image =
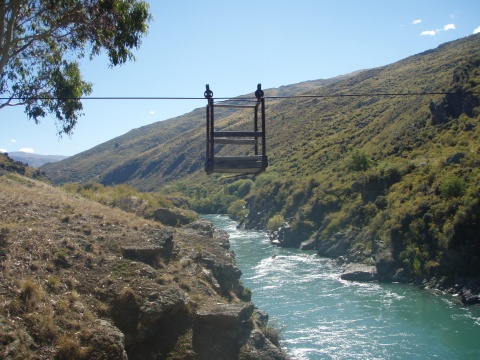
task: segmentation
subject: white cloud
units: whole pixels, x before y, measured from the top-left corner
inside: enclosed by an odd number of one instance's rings
[[[418,20],[413,20],[412,23],[414,25],[420,24],[422,21],[421,19],[416,19]]]
[[[153,111],[153,110],[148,113],[151,115],[155,115],[156,114],[155,111]]]
[[[446,25],[441,29],[432,30],[428,30],[422,31],[420,35],[424,36],[426,35],[430,36],[434,36],[443,31],[446,31],[456,29],[456,28],[455,24],[451,23]]]
[[[451,23],[453,24],[448,24],[444,26],[443,30],[446,31],[454,29],[456,29],[456,28],[455,24]]]
[[[431,36],[435,36],[437,32],[437,30],[428,30],[426,31],[422,31],[421,34],[422,36],[427,35]]]
[[[16,143],[16,139],[11,139],[11,143]]]
[[[6,153],[9,152],[5,149],[1,149],[0,147],[0,153]]]
[[[18,150],[21,152],[28,153],[34,153],[34,150],[30,148],[22,148]]]
[[[474,28],[473,34],[475,34],[480,33],[480,26],[478,27],[475,29]]]

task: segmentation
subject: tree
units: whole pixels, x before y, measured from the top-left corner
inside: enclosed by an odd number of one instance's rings
[[[58,135],[71,135],[83,108],[80,98],[92,92],[91,84],[83,79],[80,70],[78,60],[88,55],[90,59],[106,51],[111,67],[116,66],[135,59],[131,50],[140,46],[142,37],[146,34],[151,17],[148,2],[137,0],[0,0],[0,109],[10,106],[23,106],[28,117],[37,123],[48,114],[52,114],[56,120]]]

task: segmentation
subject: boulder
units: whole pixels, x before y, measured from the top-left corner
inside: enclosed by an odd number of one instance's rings
[[[223,249],[228,250],[230,249],[229,235],[226,231],[216,228],[214,228],[213,237],[215,243],[219,244]]]
[[[411,281],[412,276],[409,271],[399,266],[400,264],[394,260],[390,249],[384,249],[376,254],[376,279],[383,282],[402,282],[402,283]]]
[[[341,276],[341,279],[346,280],[367,282],[376,280],[376,270],[375,266],[371,266],[363,264],[351,263],[346,266]]]
[[[122,248],[122,254],[124,258],[137,261],[143,262],[147,264],[154,264],[157,258],[161,256],[163,251],[163,247],[157,246],[150,244],[143,244],[145,245],[140,245],[126,246]]]
[[[149,349],[146,353],[168,353],[175,345],[178,339],[191,325],[189,305],[192,302],[190,298],[183,290],[175,286],[173,286],[160,291],[150,293],[147,298],[140,307],[137,329],[135,336],[135,341],[145,349]]]
[[[159,208],[154,211],[153,215],[153,219],[160,222],[165,225],[170,226],[179,226],[187,224],[191,222],[191,218],[180,212],[165,208]]]
[[[183,227],[187,229],[195,230],[195,233],[201,235],[206,236],[212,239],[215,229],[212,223],[206,220],[202,219],[201,219],[194,222],[188,224]]]
[[[251,333],[253,324],[251,318],[254,311],[254,305],[251,303],[242,304],[231,303],[227,304],[217,304],[204,307],[197,312],[193,325],[193,349],[199,359],[220,360],[238,359],[241,346],[246,343]]]
[[[476,304],[480,302],[479,296],[475,294],[474,294],[470,291],[465,291],[460,294],[461,300],[463,304],[467,305],[471,305]]]
[[[111,307],[111,316],[116,327],[122,331],[125,337],[125,349],[131,359],[146,359],[151,358],[152,354],[167,354],[173,349],[179,338],[191,325],[190,298],[182,289],[176,286],[169,286],[142,296],[137,295],[131,290],[118,294]]]
[[[350,245],[351,239],[346,233],[336,233],[333,238],[325,239],[317,242],[317,251],[319,255],[330,257],[337,257],[346,255]]]
[[[128,358],[124,345],[125,339],[124,334],[116,327],[106,320],[102,319],[97,319],[93,328],[86,332],[84,340],[89,345],[89,352],[88,357],[100,359],[112,359],[127,360]]]
[[[219,244],[223,249],[228,250],[230,249],[229,234],[225,231],[221,229],[214,227],[212,223],[206,220],[201,219],[183,226],[184,229],[191,230],[192,234],[205,236],[209,238],[213,239],[215,244]]]
[[[460,164],[461,160],[465,157],[465,153],[461,152],[459,152],[448,158],[446,162],[447,165],[454,164]]]
[[[163,229],[147,232],[147,242],[134,245],[123,246],[121,249],[123,257],[130,260],[139,261],[151,265],[156,263],[159,257],[168,257],[171,255],[173,248],[173,242],[174,232],[170,229]]]
[[[173,241],[175,232],[175,230],[170,228],[164,228],[162,229],[157,229],[151,230],[148,232],[146,234],[149,242],[158,246],[166,247],[170,246]]]
[[[269,233],[269,237],[272,244],[281,247],[295,248],[299,248],[303,239],[308,239],[311,235],[311,229],[304,225],[297,223],[296,226],[292,226],[289,222],[284,222],[277,230]]]
[[[300,245],[299,249],[302,250],[314,250],[316,247],[316,240],[313,238],[308,239],[310,240],[303,241]]]
[[[286,360],[290,357],[280,349],[269,340],[262,331],[258,330],[253,330],[247,342],[241,349],[240,355],[239,359],[260,360],[264,360],[268,359],[277,360]]]
[[[220,262],[212,256],[213,257],[203,257],[201,260],[206,269],[211,270],[212,273],[217,282],[220,287],[220,293],[226,295],[232,290],[236,292],[240,291],[240,278],[242,274],[241,270],[235,265],[227,263]]]

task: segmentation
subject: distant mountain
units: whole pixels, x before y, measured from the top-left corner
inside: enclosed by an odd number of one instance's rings
[[[37,168],[45,164],[57,162],[68,158],[68,156],[58,155],[44,155],[31,153],[21,152],[8,152],[9,157],[13,159]]]

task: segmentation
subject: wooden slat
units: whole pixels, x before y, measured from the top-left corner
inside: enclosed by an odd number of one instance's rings
[[[254,108],[257,106],[253,105],[240,105],[222,104],[214,104],[214,107],[234,108]]]
[[[258,131],[215,131],[217,132],[213,132],[213,137],[217,138],[218,137],[260,137],[262,136],[262,132]]]
[[[262,155],[254,155],[250,156],[218,156],[214,157],[214,161],[215,163],[220,162],[218,163],[225,162],[229,162],[227,163],[234,162],[261,162],[263,159]]]
[[[265,169],[261,167],[255,168],[219,168],[215,167],[214,173],[231,173],[236,174],[234,173],[241,174],[255,174],[260,172],[261,171],[265,170]]]
[[[248,145],[253,145],[257,143],[258,142],[254,139],[241,139],[223,138],[215,138],[214,141],[215,144],[229,144]]]
[[[257,173],[261,171],[265,170],[266,166],[263,165],[267,163],[267,159],[260,155],[253,156],[220,156],[214,158],[213,167],[212,171],[219,173]]]

